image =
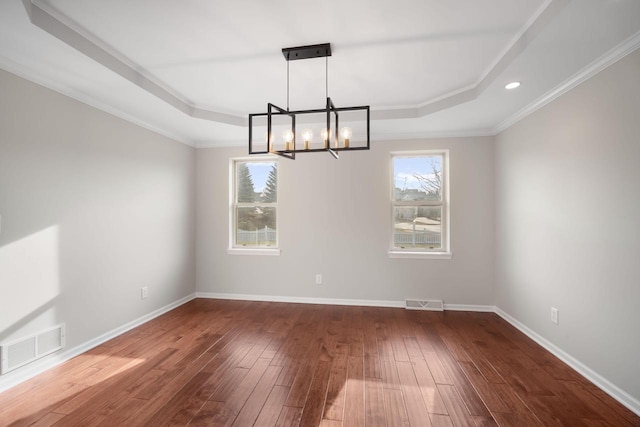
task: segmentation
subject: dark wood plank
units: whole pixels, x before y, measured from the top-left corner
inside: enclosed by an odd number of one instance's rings
[[[226,424],[227,418],[231,417],[231,422],[235,419],[256,387],[269,365],[270,360],[266,359],[258,359],[254,365],[236,387],[223,408],[222,414],[218,414],[213,421],[214,424]],[[274,383],[277,378],[278,371],[271,371],[274,373],[273,378]],[[279,367],[270,367],[273,369],[282,369]]]
[[[283,406],[282,410],[278,419],[276,423],[276,427],[294,427],[298,426],[300,422],[300,418],[302,414],[302,408],[294,407]]]
[[[385,389],[400,389],[400,381],[398,375],[396,364],[394,359],[382,358],[380,360],[381,378]]]
[[[401,390],[391,389],[383,389],[385,410],[387,425],[389,427],[399,426],[406,427],[410,425]]]
[[[437,384],[443,384],[454,385],[448,374],[446,373],[442,363],[435,352],[429,352],[423,351],[423,356],[434,379]]]
[[[460,362],[460,365],[468,378],[482,397],[485,404],[491,412],[503,412],[501,413],[509,412],[509,408],[502,400],[498,393],[495,391],[494,384],[490,384],[477,368],[472,362]]]
[[[255,427],[270,427],[275,425],[278,420],[284,404],[289,393],[289,388],[282,386],[274,386],[271,391],[255,423]]]
[[[319,426],[322,427],[344,427],[342,422],[333,420],[324,419],[320,422]]]
[[[159,425],[171,419],[179,410],[182,405],[194,395],[197,391],[209,378],[211,374],[199,372],[180,389],[177,393],[172,396],[171,400],[153,414],[146,423],[149,425]]]
[[[342,421],[343,417],[346,391],[348,350],[348,346],[339,344],[331,365],[331,369],[328,382],[329,382],[327,392],[323,416],[323,419]]]
[[[570,381],[563,384],[598,414],[605,421],[612,424],[622,426],[631,425],[636,426],[640,426],[640,420],[629,410],[605,395],[603,391],[590,387],[583,382],[576,382]]]
[[[233,425],[240,426],[244,426],[253,425],[258,417],[273,388],[282,367],[272,366],[268,366],[236,418]]]
[[[364,389],[364,382],[363,357],[349,356],[348,360],[344,418],[342,422],[346,425],[355,427],[364,425],[365,420]]]
[[[423,359],[423,355],[421,349],[415,336],[403,336],[404,343],[410,360],[411,359]]]
[[[460,366],[451,353],[445,350],[444,346],[440,346],[437,351],[438,358],[441,361],[445,371],[455,387],[471,415],[490,417],[490,414],[484,403],[468,379],[463,372]],[[438,390],[451,390],[447,386]]]
[[[152,371],[174,353],[176,349],[166,349],[147,361],[102,383],[99,387],[92,387],[84,393],[80,393],[77,397],[56,408],[55,413],[69,414],[59,424],[73,425],[90,422],[96,423],[97,419],[107,415],[117,408],[120,403],[131,397],[131,394],[126,392],[127,389],[135,391],[137,389],[132,385],[145,378],[145,375]]]
[[[426,427],[431,425],[430,420],[424,400],[416,379],[411,363],[407,362],[396,362],[397,367],[408,417],[411,425],[422,425]]]
[[[422,359],[415,360],[412,360],[412,365],[417,382],[425,404],[428,413],[448,415],[446,407],[438,391],[437,386],[429,370],[426,362]]]
[[[313,378],[302,414],[300,423],[304,426],[308,425],[310,426],[319,424],[322,417],[326,399],[329,380],[331,369],[331,362],[327,361],[319,361],[316,367]]]
[[[386,423],[384,405],[384,401],[383,388],[381,380],[371,379],[366,381],[365,392],[365,425],[370,426],[384,426]]]
[[[211,399],[215,392],[220,391],[220,396],[224,396],[228,397],[231,393],[231,388],[237,384],[236,379],[233,375],[235,373],[236,366],[244,357],[252,345],[246,344],[233,349],[226,347],[219,353],[203,368],[201,372],[211,374],[205,382],[195,394],[183,404],[171,419],[169,424],[173,426],[187,425],[204,406],[209,399]],[[238,377],[244,378],[249,369],[237,368],[240,371]]]
[[[448,415],[436,414],[430,414],[431,421],[433,427],[453,427],[454,425],[451,419]]]
[[[188,425],[191,426],[210,426],[213,420],[223,409],[225,403],[223,402],[207,401],[201,408],[190,422]]]
[[[450,418],[455,426],[472,427],[476,425],[462,399],[457,391],[455,386],[447,385],[438,385],[438,388],[449,413]]]

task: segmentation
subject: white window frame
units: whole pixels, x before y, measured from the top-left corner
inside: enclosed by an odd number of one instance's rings
[[[267,156],[258,156],[230,158],[229,165],[229,245],[227,251],[228,254],[237,255],[269,255],[276,256],[280,255],[279,242],[279,221],[278,202],[272,203],[252,202],[254,203],[241,203],[237,202],[237,180],[236,165],[239,163],[274,163],[278,164],[277,173],[277,178],[279,183],[279,162],[275,156],[269,155]],[[251,246],[237,245],[236,240],[237,208],[254,206],[273,207],[276,211],[276,242],[275,246]],[[280,198],[280,194],[278,194],[278,201]]]
[[[452,255],[450,243],[450,197],[449,190],[450,186],[449,169],[449,150],[445,149],[438,150],[402,151],[391,152],[389,164],[390,199],[390,249],[388,253],[390,258],[446,259],[451,259]],[[442,197],[441,201],[429,201],[431,200],[402,202],[395,201],[394,162],[394,158],[405,157],[437,156],[442,156]],[[394,238],[394,208],[398,206],[440,206],[442,210],[441,221],[441,248],[436,249],[422,248],[403,248],[395,247]]]

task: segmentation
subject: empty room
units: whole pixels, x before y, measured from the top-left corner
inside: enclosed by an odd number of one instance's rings
[[[636,0],[517,0],[295,1],[5,0],[0,3],[0,426],[640,426],[640,2]]]

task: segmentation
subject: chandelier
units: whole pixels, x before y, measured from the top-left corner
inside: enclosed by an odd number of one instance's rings
[[[286,109],[267,102],[267,113],[249,114],[249,155],[270,153],[294,160],[297,153],[327,152],[337,159],[339,151],[364,150],[370,149],[370,106],[336,107],[328,95],[328,57],[332,55],[330,43],[306,46],[283,48],[282,52],[287,62],[287,105]],[[325,87],[326,103],[324,108],[301,110],[289,110],[289,61],[325,57]]]

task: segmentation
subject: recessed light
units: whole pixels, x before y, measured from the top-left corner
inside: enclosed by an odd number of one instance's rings
[[[510,90],[518,88],[521,84],[520,82],[516,81],[512,82],[511,82],[505,85],[505,89]]]

